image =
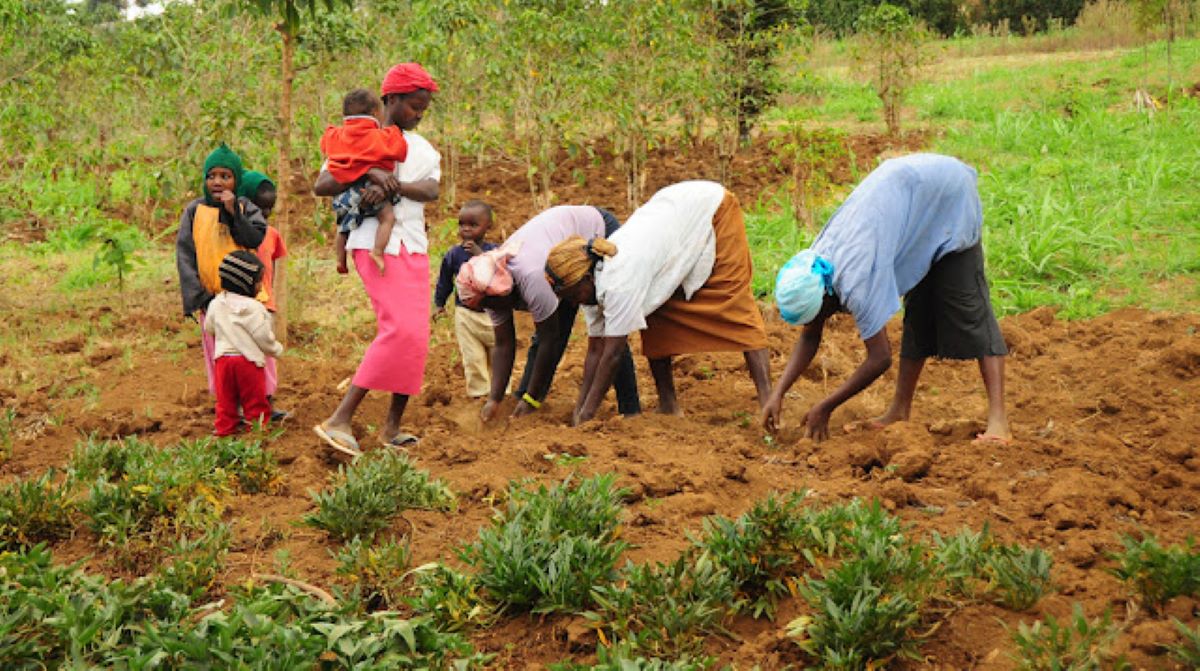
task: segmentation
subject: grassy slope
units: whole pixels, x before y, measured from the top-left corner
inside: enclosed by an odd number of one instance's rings
[[[1002,313],[1016,312],[1047,304],[1062,306],[1065,316],[1092,316],[1122,304],[1193,311],[1200,302],[1200,204],[1191,178],[1200,162],[1200,149],[1195,140],[1200,122],[1200,105],[1194,97],[1175,96],[1170,109],[1150,117],[1133,109],[1133,93],[1141,84],[1160,97],[1166,89],[1166,48],[1161,42],[1147,51],[1079,52],[1023,57],[945,59],[934,67],[909,98],[909,124],[935,129],[931,150],[957,156],[981,169],[980,187],[985,209],[985,240],[996,302]],[[851,80],[843,66],[823,69],[801,87],[801,93],[819,101],[811,113],[817,124],[878,124],[878,103],[869,87]],[[784,250],[765,254],[761,246],[782,238],[800,247],[805,237],[788,231],[785,222],[760,212],[752,218],[763,262],[787,257]],[[1188,41],[1175,45],[1175,81],[1189,90],[1200,77],[1200,42]]]

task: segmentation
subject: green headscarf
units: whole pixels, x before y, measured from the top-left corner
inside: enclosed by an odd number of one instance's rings
[[[235,193],[239,191],[244,178],[244,170],[242,162],[239,156],[224,143],[223,143],[207,157],[204,163],[203,177],[202,181],[206,204],[213,206],[217,205],[207,188],[206,179],[210,171],[216,167],[227,168],[233,172],[235,180]]]
[[[249,199],[253,201],[261,185],[265,183],[274,188],[275,184],[268,176],[258,171],[251,170],[244,173],[238,182],[237,195]]]

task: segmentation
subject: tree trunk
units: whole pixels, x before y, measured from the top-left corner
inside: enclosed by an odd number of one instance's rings
[[[294,37],[283,23],[276,26],[283,40],[282,49],[281,88],[278,135],[279,147],[279,160],[277,184],[276,228],[286,243],[290,221],[291,161],[290,133],[292,120],[292,104],[293,84],[295,75],[293,65]],[[277,309],[274,328],[277,339],[285,345],[287,340],[287,258],[278,266],[273,282]]]

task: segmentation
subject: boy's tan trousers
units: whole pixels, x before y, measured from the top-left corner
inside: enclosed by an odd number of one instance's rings
[[[455,332],[461,354],[468,395],[475,398],[488,396],[490,389],[490,361],[495,342],[494,332],[490,317],[484,312],[476,312],[462,306],[455,306],[454,312]]]

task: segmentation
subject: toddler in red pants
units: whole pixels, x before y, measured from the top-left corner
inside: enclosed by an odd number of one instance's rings
[[[279,357],[283,348],[274,336],[272,318],[264,305],[255,298],[259,291],[264,269],[262,263],[252,251],[237,250],[226,255],[218,268],[222,291],[210,302],[205,316],[204,329],[215,336],[215,371],[216,401],[215,436],[228,436],[246,428],[245,422],[267,423],[271,417],[271,407],[266,393],[265,356]],[[239,405],[243,413],[239,417]]]

